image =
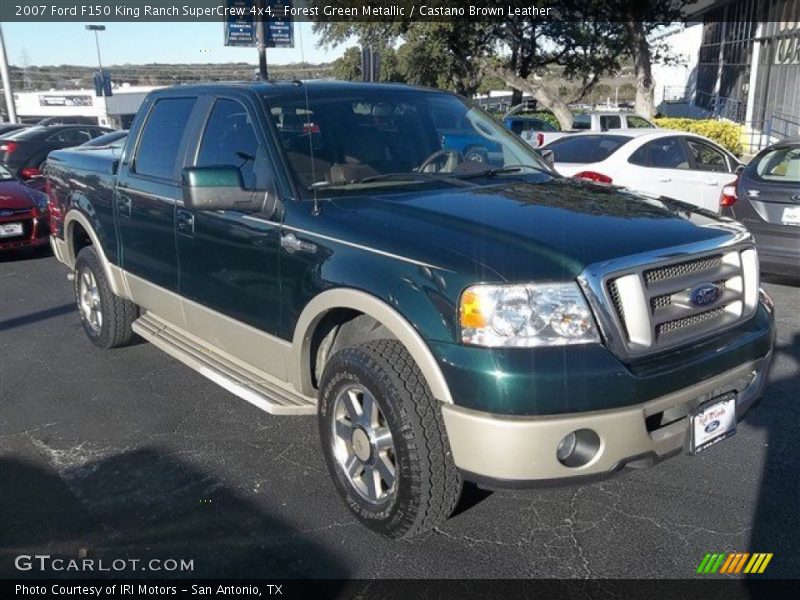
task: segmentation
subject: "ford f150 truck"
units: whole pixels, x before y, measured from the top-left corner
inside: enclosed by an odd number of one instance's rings
[[[453,94],[398,85],[327,82],[271,82],[177,87],[151,92],[136,117],[124,147],[51,152],[47,167],[53,250],[72,271],[78,312],[88,338],[102,349],[124,345],[135,333],[258,408],[277,415],[317,414],[322,450],[338,493],[365,524],[386,535],[403,538],[435,527],[454,510],[464,479],[492,488],[589,481],[628,467],[648,466],[682,451],[696,453],[730,436],[764,388],[773,347],[773,305],[760,289],[756,250],[749,232],[735,222],[686,205],[558,176],[525,143],[480,110]],[[501,146],[497,162],[477,163],[443,147],[432,115],[446,111]]]

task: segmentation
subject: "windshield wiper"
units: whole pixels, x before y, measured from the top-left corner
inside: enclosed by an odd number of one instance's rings
[[[458,175],[458,179],[466,179],[480,177],[494,177],[502,174],[519,172],[524,169],[532,169],[539,172],[543,172],[542,169],[532,165],[519,164],[517,165],[509,165],[502,167],[492,168],[480,171]]]
[[[309,190],[340,186],[356,185],[381,181],[391,182],[408,183],[443,182],[458,186],[462,186],[470,185],[460,179],[450,175],[428,174],[412,172],[397,172],[395,173],[386,173],[373,175],[351,181],[343,182],[339,182],[319,181],[309,186]]]

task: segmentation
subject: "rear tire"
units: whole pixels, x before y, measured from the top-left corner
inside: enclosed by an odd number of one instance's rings
[[[80,250],[76,259],[74,280],[76,303],[81,321],[87,336],[95,346],[106,349],[128,345],[133,335],[132,324],[139,316],[138,306],[132,302],[115,295],[111,289],[100,259],[93,246],[87,246]]]
[[[330,358],[321,377],[319,420],[320,434],[326,462],[338,492],[352,512],[368,527],[388,537],[407,538],[433,529],[446,520],[457,504],[462,486],[461,477],[453,461],[438,401],[432,395],[417,365],[399,341],[384,339],[342,349]]]

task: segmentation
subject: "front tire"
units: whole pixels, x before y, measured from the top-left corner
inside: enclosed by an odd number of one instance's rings
[[[133,335],[132,324],[139,316],[138,306],[128,300],[116,296],[112,291],[98,255],[92,245],[81,249],[77,257],[75,266],[74,283],[77,308],[86,335],[94,345],[104,349],[108,349],[128,345]]]
[[[407,538],[435,528],[451,514],[459,498],[462,484],[460,475],[453,462],[438,402],[432,395],[418,367],[403,346],[397,340],[379,340],[343,349],[332,356],[326,365],[321,379],[319,420],[320,434],[326,462],[338,492],[352,512],[367,526],[384,535],[395,538]]]

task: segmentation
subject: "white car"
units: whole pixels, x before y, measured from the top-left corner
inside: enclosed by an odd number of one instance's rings
[[[656,197],[663,196],[679,200],[716,212],[720,211],[720,199],[725,189],[735,183],[740,163],[735,156],[708,138],[691,133],[660,129],[630,129],[611,132],[590,132],[574,134],[554,141],[542,149],[553,151],[554,168],[562,175],[587,179],[598,182],[623,186],[644,194]]]

